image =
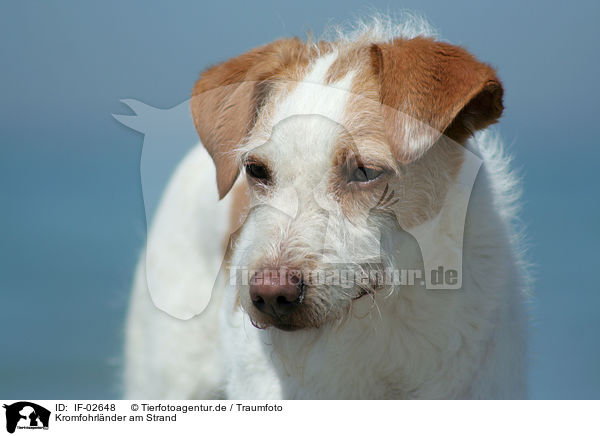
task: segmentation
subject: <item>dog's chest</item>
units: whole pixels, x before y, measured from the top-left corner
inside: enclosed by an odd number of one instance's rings
[[[274,399],[356,399],[361,398],[384,399],[407,399],[415,396],[403,379],[404,372],[398,359],[390,359],[390,355],[397,355],[401,350],[393,350],[395,339],[384,332],[366,336],[359,330],[366,331],[371,320],[366,319],[349,321],[342,329],[324,328],[319,331],[294,332],[289,333],[271,329],[257,330],[241,312],[237,311],[225,324],[226,350],[227,358],[232,366],[227,390],[228,397],[235,398]]]

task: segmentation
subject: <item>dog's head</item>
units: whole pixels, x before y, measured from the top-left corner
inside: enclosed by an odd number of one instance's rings
[[[238,285],[239,301],[256,326],[291,330],[314,327],[342,318],[354,300],[383,288],[377,273],[416,257],[402,240],[403,230],[419,224],[439,214],[448,187],[460,171],[463,155],[460,145],[475,131],[496,122],[502,112],[502,87],[493,69],[477,60],[460,47],[422,37],[411,39],[397,38],[387,42],[356,41],[305,43],[295,38],[276,41],[206,70],[194,87],[191,110],[200,138],[216,164],[218,189],[221,199],[230,191],[242,169],[247,180],[250,212],[235,244],[231,265],[248,275]]]

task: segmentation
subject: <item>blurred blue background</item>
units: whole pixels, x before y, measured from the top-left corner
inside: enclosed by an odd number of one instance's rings
[[[139,165],[143,136],[116,122],[110,113],[129,113],[119,100],[130,97],[164,109],[187,100],[196,77],[205,67],[282,36],[303,35],[310,28],[318,35],[330,20],[341,22],[370,13],[372,7],[383,12],[406,8],[427,17],[446,40],[462,45],[497,67],[506,89],[505,114],[499,127],[524,175],[524,221],[528,226],[531,245],[530,257],[536,266],[537,285],[530,332],[532,360],[530,388],[532,398],[600,398],[600,230],[599,180],[600,148],[597,136],[600,65],[600,5],[597,1],[560,3],[485,0],[476,2],[431,0],[363,3],[355,0],[293,2],[160,2],[145,1],[63,2],[2,2],[0,15],[0,398],[66,398],[89,399],[118,397],[124,319],[134,264],[146,234]]]

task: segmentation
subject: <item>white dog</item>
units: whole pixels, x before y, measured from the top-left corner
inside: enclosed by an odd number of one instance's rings
[[[515,226],[515,181],[509,172],[498,139],[482,129],[496,122],[502,113],[502,86],[493,69],[456,46],[434,40],[417,20],[398,27],[376,20],[350,34],[321,42],[282,39],[205,70],[194,88],[191,109],[202,144],[194,149],[180,165],[167,188],[150,231],[146,251],[138,266],[128,322],[125,378],[126,396],[152,398],[361,399],[526,398],[525,298],[526,284]]]

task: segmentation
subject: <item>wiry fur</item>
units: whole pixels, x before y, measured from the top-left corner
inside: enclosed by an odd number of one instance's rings
[[[302,306],[289,322],[302,328],[291,332],[273,328],[270,321],[254,310],[244,287],[228,285],[226,273],[218,279],[209,309],[188,322],[169,317],[151,306],[145,283],[144,258],[140,261],[128,324],[126,391],[128,397],[184,397],[207,398],[222,395],[232,398],[522,398],[526,396],[525,316],[523,310],[527,286],[518,234],[515,225],[519,185],[510,172],[498,138],[484,130],[466,145],[484,160],[471,194],[464,231],[462,289],[428,291],[422,284],[368,289],[369,294],[357,300],[359,289],[328,286],[311,288]],[[333,83],[326,83],[325,74],[345,44],[389,41],[400,35],[408,38],[432,31],[420,20],[414,19],[400,28],[378,18],[350,33],[336,35],[341,43],[312,62],[303,81],[284,93],[271,95],[243,143],[232,152],[239,165],[250,156],[268,161],[277,179],[275,186],[250,189],[251,212],[231,247],[230,266],[254,268],[287,266],[309,271],[340,263],[354,270],[391,266],[423,269],[422,249],[414,238],[403,229],[437,215],[438,207],[449,208],[442,187],[457,177],[442,143],[434,147],[417,162],[397,170],[409,186],[396,193],[405,216],[395,216],[374,207],[380,195],[336,194],[328,177],[339,138],[362,122],[359,116],[348,117],[347,106],[355,72],[351,72]],[[189,155],[176,172],[160,207],[163,211],[175,208],[177,213],[159,213],[148,238],[171,242],[148,244],[148,252],[165,271],[185,258],[185,265],[199,265],[208,273],[201,283],[179,291],[173,298],[185,305],[186,294],[211,291],[213,277],[217,276],[214,251],[203,249],[205,235],[226,237],[218,224],[231,208],[230,196],[215,206],[214,169],[207,169],[208,156],[200,146]],[[204,222],[200,233],[193,218],[208,212],[215,219]],[[374,151],[384,148],[377,136],[371,145]],[[394,161],[390,152],[379,152],[379,159]],[[350,214],[343,204],[354,204]],[[173,280],[166,271],[165,281]]]

